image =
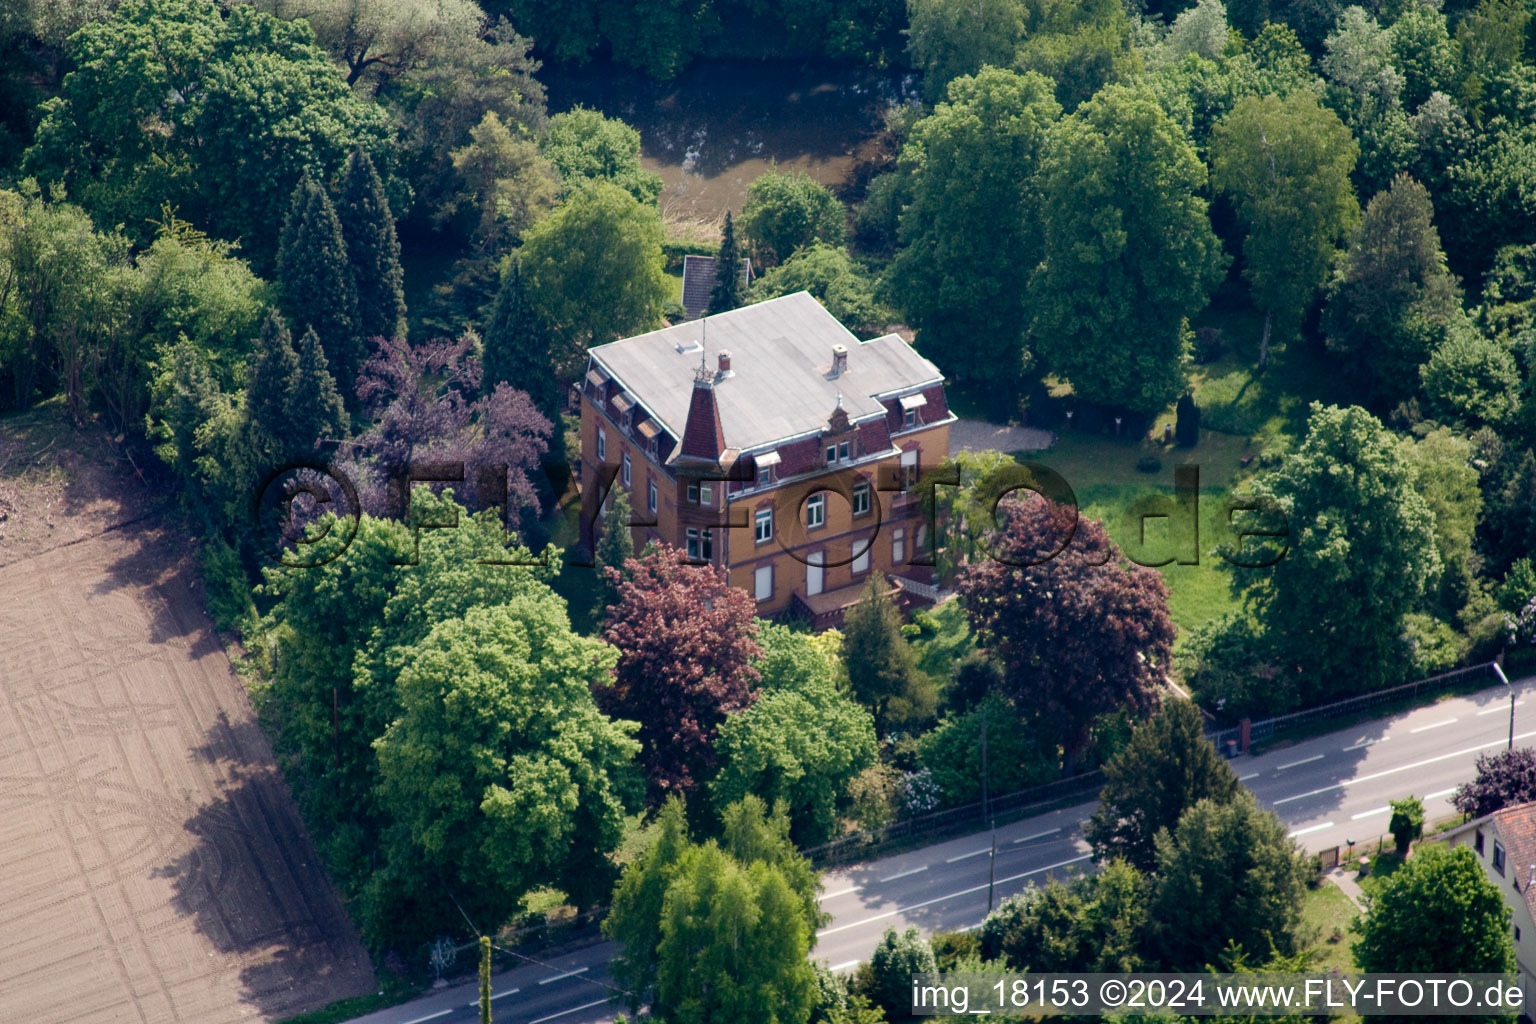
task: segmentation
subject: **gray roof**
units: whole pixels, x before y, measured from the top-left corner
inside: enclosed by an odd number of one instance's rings
[[[841,394],[843,407],[854,422],[887,412],[876,397],[942,382],[938,369],[895,333],[861,343],[809,293],[800,292],[593,348],[590,356],[677,437],[683,436],[696,370],[701,364],[700,338],[704,338],[703,365],[714,371],[720,350],[730,352],[732,374],[716,383],[715,392],[727,448],[746,451],[823,429]],[[847,370],[835,378],[829,376],[835,344],[848,348]]]
[[[689,318],[697,317],[708,308],[716,282],[717,256],[684,255],[681,296],[681,302]],[[743,257],[741,261],[741,283],[744,289],[751,281],[751,260]]]

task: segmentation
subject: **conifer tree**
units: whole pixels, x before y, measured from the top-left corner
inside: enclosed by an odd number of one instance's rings
[[[344,394],[351,396],[363,349],[357,327],[357,299],[339,221],[334,206],[320,185],[307,175],[295,189],[290,209],[283,227],[278,256],[279,278],[293,325],[298,328],[314,327],[328,362],[341,382]]]
[[[403,273],[400,262],[400,249],[393,216],[379,176],[370,157],[358,147],[348,160],[337,210],[357,299],[357,326],[360,337],[365,340],[378,336],[394,337],[403,333],[406,308],[403,293]]]
[[[330,371],[316,331],[311,327],[306,329],[297,346],[298,368],[293,390],[289,395],[289,418],[294,430],[290,443],[295,446],[312,446],[319,438],[334,438],[346,433],[349,423],[349,418]]]
[[[743,293],[740,270],[741,255],[735,237],[731,212],[727,211],[723,232],[723,237],[716,264],[716,279],[707,311],[712,314],[726,312],[742,305]]]
[[[602,534],[596,545],[595,558],[599,572],[606,584],[602,598],[604,605],[616,600],[619,583],[628,578],[624,572],[625,562],[634,557],[635,553],[632,533],[630,528],[631,504],[625,490],[619,486],[615,486],[607,503],[607,508],[604,514]],[[620,578],[610,580],[603,570],[610,567],[617,571]]]
[[[519,262],[514,255],[504,271],[483,339],[483,392],[489,395],[498,383],[504,382],[527,393],[538,409],[556,428],[550,449],[551,456],[558,458],[563,452],[563,431],[559,429],[560,413],[558,378],[552,357],[549,331],[528,298]]]
[[[872,711],[882,736],[893,727],[917,723],[932,716],[938,700],[932,682],[917,668],[913,653],[901,631],[901,615],[889,593],[885,577],[877,571],[872,573],[859,603],[847,611],[844,622],[842,651],[853,696]]]
[[[282,317],[275,310],[268,313],[256,344],[246,390],[245,417],[247,431],[256,442],[259,449],[268,450],[292,437],[297,426],[291,419],[293,404],[291,397],[299,391],[300,361],[292,343],[291,335]]]

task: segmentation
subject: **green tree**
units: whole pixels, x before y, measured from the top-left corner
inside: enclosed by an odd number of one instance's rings
[[[543,152],[559,173],[568,191],[576,191],[595,181],[606,181],[625,189],[640,203],[655,203],[662,189],[661,176],[641,166],[641,140],[638,131],[621,120],[607,117],[597,110],[580,105],[551,117]]]
[[[1169,698],[1156,716],[1134,727],[1129,744],[1104,765],[1105,784],[1098,806],[1084,832],[1100,862],[1121,857],[1139,870],[1149,872],[1156,868],[1157,852],[1155,840],[1160,830],[1174,830],[1185,810],[1204,799],[1221,805],[1233,800],[1241,788],[1235,774],[1203,734],[1203,720],[1197,707],[1189,701]]]
[[[742,259],[736,238],[732,214],[727,210],[722,233],[722,242],[717,256],[715,281],[709,303],[708,312],[712,314],[728,311],[741,306],[744,298],[740,264]]]
[[[1151,911],[1165,965],[1175,969],[1193,969],[1219,963],[1231,942],[1251,956],[1273,950],[1282,954],[1294,953],[1307,872],[1306,863],[1277,815],[1260,807],[1251,793],[1243,790],[1225,804],[1204,798],[1187,809],[1174,829],[1161,831],[1156,838],[1157,876]]]
[[[1404,76],[1402,102],[1407,110],[1417,110],[1434,92],[1449,93],[1454,91],[1457,53],[1447,30],[1446,17],[1441,11],[1413,4],[1398,16],[1388,29],[1391,64]]]
[[[542,884],[562,889],[584,904],[600,899],[610,870],[606,855],[618,844],[625,812],[640,794],[633,772],[634,724],[609,721],[595,708],[589,688],[603,685],[616,656],[610,647],[572,633],[560,598],[541,586],[497,606],[470,608],[461,619],[442,620],[417,644],[397,650],[400,715],[374,744],[378,756],[381,805],[395,822],[385,835],[388,865],[370,884],[372,922],[412,920],[399,912],[424,901],[441,901],[445,881],[475,920],[508,921],[527,891]]]
[[[478,254],[494,253],[515,242],[555,205],[561,190],[561,178],[551,162],[542,155],[523,124],[505,121],[491,109],[468,131],[469,139],[450,153],[450,162],[461,187],[450,192],[433,212],[432,221],[440,226],[471,212],[474,219],[463,228]]]
[[[1145,949],[1149,939],[1149,902],[1152,888],[1148,879],[1122,860],[1111,860],[1096,876],[1076,878],[1066,883],[1053,879],[1042,888],[1031,887],[1007,901],[983,923],[980,935],[981,955],[1002,957],[1012,969],[1045,972],[1119,972],[1146,969]]]
[[[1485,424],[1503,428],[1511,423],[1519,407],[1520,375],[1514,358],[1507,349],[1464,320],[1452,327],[1419,370],[1419,377],[1430,412],[1441,420],[1458,423],[1472,429]]]
[[[815,243],[799,250],[785,262],[767,272],[751,286],[749,297],[754,302],[802,291],[811,293],[842,323],[855,334],[866,338],[881,334],[891,319],[889,311],[876,297],[877,284],[843,249],[823,243]]]
[[[359,147],[349,157],[336,210],[346,250],[358,307],[357,329],[361,338],[394,337],[403,333],[406,312],[399,244],[395,229],[395,223],[382,182],[368,154]]]
[[[1421,847],[1410,860],[1380,882],[1366,915],[1358,922],[1353,950],[1355,962],[1365,972],[1513,973],[1516,969],[1516,952],[1511,938],[1510,911],[1497,887],[1487,877],[1472,848],[1434,843]]]
[[[1342,357],[1350,374],[1382,404],[1389,405],[1413,395],[1420,366],[1429,358],[1437,333],[1460,316],[1459,288],[1447,269],[1433,220],[1434,212],[1427,189],[1411,178],[1401,175],[1394,179],[1390,189],[1371,198],[1359,229],[1339,259],[1329,286],[1324,325],[1329,350]]]
[[[613,965],[614,974],[632,994],[631,1005],[637,1009],[648,996],[654,1015],[681,1022],[748,1022],[752,1024],[804,1024],[816,997],[815,975],[807,957],[822,916],[816,906],[817,876],[788,840],[789,822],[780,809],[768,814],[762,802],[751,796],[725,810],[722,839],[695,844],[688,840],[684,807],[675,797],[664,804],[656,825],[657,837],[649,852],[626,868],[615,890],[603,931],[623,946]]]
[[[1465,607],[1479,588],[1478,578],[1481,560],[1473,548],[1483,506],[1479,468],[1475,465],[1471,443],[1448,428],[1442,427],[1427,432],[1417,439],[1401,441],[1404,453],[1415,468],[1415,487],[1434,516],[1435,545],[1444,570],[1438,591],[1430,591],[1437,596],[1438,611],[1444,616],[1455,615]]]
[[[1395,681],[1406,659],[1402,644],[1403,617],[1414,608],[1442,570],[1434,539],[1434,515],[1414,488],[1414,471],[1391,432],[1365,410],[1312,404],[1307,436],[1279,468],[1259,481],[1254,490],[1261,499],[1272,499],[1287,519],[1289,531],[1285,553],[1267,572],[1235,575],[1233,584],[1246,591],[1284,677],[1279,684],[1282,690],[1294,685],[1303,703],[1369,689]],[[1235,556],[1250,564],[1260,551]]]
[[[979,5],[963,0],[908,0],[908,53],[914,65],[924,72],[924,88],[931,100],[941,99],[952,81],[964,76],[977,74],[986,66],[1005,67],[1010,63],[1025,31],[1026,5],[1022,0],[991,0]]]
[[[715,806],[732,804],[750,793],[777,807],[781,801],[790,817],[792,838],[802,845],[818,844],[832,838],[837,824],[837,811],[851,779],[876,761],[877,746],[873,719],[868,711],[839,693],[830,680],[765,691],[750,708],[722,722],[716,746],[722,767],[709,787]]]
[[[604,509],[602,531],[594,552],[595,567],[603,582],[598,613],[600,619],[607,605],[617,600],[619,584],[626,578],[625,563],[636,555],[630,525],[632,510],[627,491],[621,487],[614,487]],[[614,572],[612,578],[606,570],[611,568]]]
[[[1108,0],[1063,3],[1058,0],[1038,0],[1030,4],[1029,24],[1012,66],[1017,72],[1039,72],[1054,82],[1056,97],[1069,112],[1110,84],[1125,81],[1141,73],[1140,55],[1133,49],[1131,27],[1124,5]]]
[[[26,166],[44,182],[60,181],[103,223],[121,224],[140,243],[163,203],[225,240],[241,240],[264,269],[272,257],[272,226],[281,222],[293,185],[307,172],[331,181],[357,145],[378,160],[392,191],[405,192],[393,183],[386,160],[391,157],[387,111],[352,91],[305,21],[283,21],[243,4],[225,10],[211,0],[127,0],[103,19],[87,22],[68,44],[71,69],[57,97],[45,104]]]
[[[838,246],[843,243],[846,233],[846,210],[828,188],[801,172],[793,171],[786,173],[771,169],[749,184],[741,218],[741,227],[755,254],[769,266],[786,261],[798,250],[818,241]]]
[[[297,329],[315,328],[329,362],[350,397],[362,361],[363,349],[359,329],[357,295],[340,222],[330,199],[313,178],[305,177],[294,190],[291,206],[283,225],[278,257],[279,279],[290,320]]]
[[[1398,856],[1407,858],[1411,843],[1423,836],[1424,810],[1422,802],[1418,798],[1410,796],[1403,799],[1391,801],[1392,814],[1388,830],[1393,836]]]
[[[994,393],[1006,393],[1025,371],[1024,339],[1031,311],[1018,277],[1037,266],[1042,258],[1041,203],[1036,173],[1046,150],[1048,129],[1061,112],[1046,78],[990,68],[950,84],[947,100],[914,126],[900,155],[900,166],[908,177],[911,199],[900,216],[901,249],[887,270],[888,292],[916,330],[918,345],[952,377],[969,382],[988,381]]]
[[[519,255],[524,283],[533,306],[549,325],[555,340],[554,364],[562,374],[571,372],[584,360],[586,348],[657,327],[666,293],[660,216],[654,207],[644,206],[617,185],[599,181],[578,192],[527,233]]]
[[[319,441],[345,439],[350,421],[314,329],[310,327],[303,333],[296,347],[298,360],[293,392],[290,398],[292,441],[298,445],[314,448]]]
[[[842,653],[852,696],[872,711],[882,736],[892,728],[919,724],[931,718],[936,708],[937,696],[931,681],[922,676],[915,664],[914,656],[902,632],[901,614],[889,592],[889,585],[881,573],[873,572],[864,587],[860,601],[845,614]]]
[[[982,729],[986,729],[986,775],[989,796],[1001,796],[1050,779],[1057,773],[1057,751],[1048,725],[1021,713],[1002,693],[993,692],[984,694],[975,706],[958,714],[950,714],[917,739],[917,762],[929,771],[943,793],[945,805],[957,806],[981,800],[982,758]]]
[[[300,360],[289,331],[281,316],[272,310],[264,322],[252,356],[245,397],[245,419],[253,447],[274,459],[297,445],[300,409],[298,405],[302,395],[300,380]]]
[[[862,993],[889,1016],[901,1018],[908,1015],[911,1011],[913,976],[917,974],[936,974],[938,969],[933,947],[914,927],[910,927],[900,934],[893,928],[887,928],[869,959],[868,972],[860,977],[867,982]]]
[[[502,382],[527,393],[541,413],[554,424],[560,423],[561,406],[557,371],[554,365],[549,330],[531,304],[522,275],[520,261],[516,255],[508,258],[488,320],[485,325],[482,344],[483,364],[482,393],[490,394]],[[551,455],[564,452],[563,432],[556,430]]]
[[[1247,276],[1255,304],[1265,311],[1265,324],[1260,343],[1259,368],[1267,367],[1270,334],[1277,316],[1287,333],[1296,327],[1325,279],[1339,243],[1355,225],[1359,213],[1350,178],[1359,149],[1338,117],[1308,93],[1297,91],[1282,98],[1274,95],[1245,97],[1214,128],[1211,142],[1212,184],[1231,197],[1246,231],[1243,249]]]
[[[1210,225],[1203,191],[1207,173],[1186,133],[1161,108],[1146,87],[1109,86],[1058,125],[1041,171],[1043,260],[1030,279],[1029,295],[1036,315],[1032,332],[1038,350],[1083,399],[1149,412],[1161,411],[1185,389],[1183,358],[1188,319],[1202,309],[1227,263]]]

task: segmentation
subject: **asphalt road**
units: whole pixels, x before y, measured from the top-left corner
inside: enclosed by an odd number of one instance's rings
[[[1500,685],[1477,693],[1232,761],[1243,783],[1283,818],[1302,847],[1315,851],[1354,840],[1365,842],[1385,832],[1390,816],[1388,801],[1412,794],[1424,800],[1428,820],[1454,813],[1448,799],[1456,786],[1471,777],[1477,754],[1501,749],[1509,742],[1510,692]],[[821,903],[832,919],[818,933],[814,957],[847,971],[870,954],[886,927],[916,926],[925,933],[974,927],[987,915],[989,896],[995,904],[1033,882],[1091,868],[1081,826],[1097,806],[1093,801],[884,859],[825,873]],[[591,1024],[612,1020],[617,1011],[604,967],[615,948],[606,943],[553,959],[547,966],[526,966],[497,975],[492,986],[494,1018],[499,1024]],[[471,1024],[478,1019],[474,984],[449,989],[359,1019],[353,1024]],[[1515,743],[1529,745],[1536,737],[1536,677],[1516,681]]]

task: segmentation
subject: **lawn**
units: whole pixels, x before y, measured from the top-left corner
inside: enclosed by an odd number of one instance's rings
[[[1325,882],[1314,889],[1310,888],[1306,891],[1302,903],[1300,934],[1302,943],[1308,948],[1315,950],[1318,958],[1313,970],[1324,971],[1335,969],[1347,973],[1357,971],[1350,948],[1353,938],[1349,931],[1350,922],[1359,914],[1359,910],[1336,885]]]

